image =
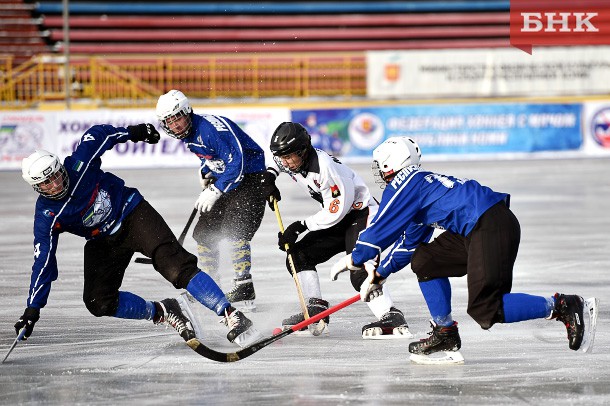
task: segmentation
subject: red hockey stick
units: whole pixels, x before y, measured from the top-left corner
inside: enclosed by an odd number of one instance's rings
[[[264,339],[252,345],[232,353],[225,353],[216,351],[206,346],[196,338],[187,341],[187,344],[196,352],[202,356],[218,362],[235,362],[245,358],[251,355],[272,343],[313,323],[317,322],[325,317],[354,303],[360,299],[360,295],[358,294],[353,297],[330,308],[295,325],[289,329]]]

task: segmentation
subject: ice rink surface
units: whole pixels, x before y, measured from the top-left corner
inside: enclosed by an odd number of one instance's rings
[[[522,224],[522,240],[514,274],[513,291],[549,296],[556,291],[601,299],[597,333],[593,354],[569,351],[564,326],[556,321],[537,320],[496,326],[485,332],[466,313],[465,278],[453,279],[453,317],[459,321],[465,365],[425,366],[409,364],[407,347],[410,340],[362,340],[361,327],[375,318],[364,303],[358,302],[332,315],[328,337],[290,335],[239,362],[223,364],[198,356],[172,331],[145,321],[94,318],[82,304],[82,259],[84,240],[67,234],[61,235],[58,251],[59,275],[31,338],[17,346],[5,364],[0,365],[0,404],[87,405],[154,405],[183,404],[212,405],[421,405],[610,404],[610,193],[610,159],[566,159],[554,160],[451,162],[423,162],[426,169],[476,180],[496,190],[511,193],[511,206]],[[35,193],[16,172],[0,172],[0,259],[0,356],[4,356],[15,337],[13,325],[25,308],[33,251],[32,230]],[[285,267],[283,253],[276,248],[277,220],[269,209],[252,243],[253,269],[258,311],[249,315],[265,337],[286,317],[300,309],[294,284]],[[198,187],[195,170],[158,169],[152,170],[112,170],[141,192],[163,216],[178,236],[192,209]],[[424,338],[429,330],[429,315],[413,273],[407,268],[387,280],[396,306],[403,311],[416,338]],[[132,263],[121,287],[153,301],[180,294],[148,265]],[[317,210],[316,203],[302,192],[285,174],[277,181],[284,197],[279,206],[285,226]],[[205,344],[215,349],[231,353],[236,348],[223,337],[226,332],[213,313],[202,307],[196,309],[198,320],[204,324]],[[329,281],[329,269],[339,256],[319,268],[323,295],[334,305],[356,294],[345,274],[336,282]],[[368,164],[351,165],[370,183],[374,196],[381,197],[381,190],[375,185]],[[229,288],[232,271],[223,260],[221,287]],[[185,246],[194,253],[195,244],[189,234]]]

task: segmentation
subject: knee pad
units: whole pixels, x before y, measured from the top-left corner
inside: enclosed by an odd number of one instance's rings
[[[184,249],[179,243],[175,242],[170,244],[163,244],[156,248],[152,255],[153,265],[157,271],[177,289],[181,289],[185,288],[189,282],[199,271],[197,267],[197,258]]]
[[[116,294],[107,296],[97,297],[84,297],[83,300],[87,309],[93,316],[97,317],[110,316],[114,316],[118,307],[118,291]]]

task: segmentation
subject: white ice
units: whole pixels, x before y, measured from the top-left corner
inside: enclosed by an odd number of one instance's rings
[[[82,269],[83,239],[62,234],[58,250],[59,275],[31,339],[18,345],[5,364],[0,365],[0,404],[118,404],[336,405],[443,404],[484,405],[542,404],[610,404],[610,330],[607,323],[610,313],[610,159],[563,159],[519,161],[431,162],[423,166],[441,173],[476,179],[496,190],[511,193],[512,208],[522,224],[522,240],[514,274],[513,291],[549,296],[557,292],[600,298],[601,302],[595,346],[591,355],[569,350],[564,326],[556,321],[539,320],[496,326],[485,332],[466,313],[465,278],[453,279],[453,317],[459,321],[465,365],[427,366],[409,364],[407,348],[409,340],[361,340],[361,327],[374,319],[367,306],[360,301],[331,316],[330,335],[317,338],[291,335],[236,363],[221,364],[201,357],[188,348],[176,333],[148,322],[92,317],[82,303]],[[0,356],[4,356],[15,337],[13,325],[24,310],[32,259],[32,229],[35,194],[16,172],[1,172],[0,177]],[[278,227],[274,214],[268,208],[262,226],[252,242],[253,272],[259,312],[250,315],[261,332],[269,336],[282,319],[299,310],[295,286],[276,243]],[[113,170],[142,192],[179,235],[196,200],[198,183],[191,169],[177,170]],[[409,267],[388,279],[396,306],[402,309],[416,338],[423,338],[429,330],[428,311]],[[123,287],[153,301],[180,294],[148,265],[132,264],[126,272]],[[281,213],[285,226],[318,208],[285,174],[278,182],[282,192]],[[319,268],[323,296],[334,305],[356,294],[345,275],[330,283],[328,271],[338,256]],[[206,345],[221,351],[236,350],[224,337],[226,331],[209,310],[199,309],[205,324]],[[378,199],[382,192],[374,183],[367,164],[352,165],[366,178]],[[221,285],[228,289],[232,271],[224,260]],[[196,246],[189,233],[185,246],[194,253]]]

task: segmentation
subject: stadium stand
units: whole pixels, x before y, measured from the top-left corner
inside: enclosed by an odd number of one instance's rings
[[[70,2],[70,52],[81,54],[146,53],[162,54],[175,53],[298,52],[331,52],[397,49],[472,48],[509,46],[509,1],[471,1],[312,2],[271,2],[259,3],[209,2],[183,2],[179,3],[157,2],[124,3],[118,2]],[[61,1],[36,2],[35,14],[41,17],[41,30],[49,32],[48,42],[55,52],[61,52],[63,44]]]
[[[159,94],[177,86],[195,98],[222,100],[239,98],[324,97],[356,98],[366,96],[366,50],[509,47],[509,0],[427,0],[360,2],[322,1],[297,2],[275,1],[258,2],[168,1],[73,0],[69,1],[69,60],[65,59],[62,0],[0,0],[4,38],[4,50],[0,49],[0,107],[28,107],[40,102],[62,100],[67,97],[90,100],[101,105],[126,106],[149,105]],[[30,26],[9,31],[9,20],[25,20]],[[35,55],[24,63],[18,62]]]
[[[45,30],[40,31],[39,27],[41,23],[41,19],[35,19],[31,16],[36,5],[23,3],[23,0],[2,0],[0,3],[0,53],[11,55],[13,59],[13,64],[19,64],[29,59],[34,55],[52,50],[46,44],[44,38],[50,34]]]

